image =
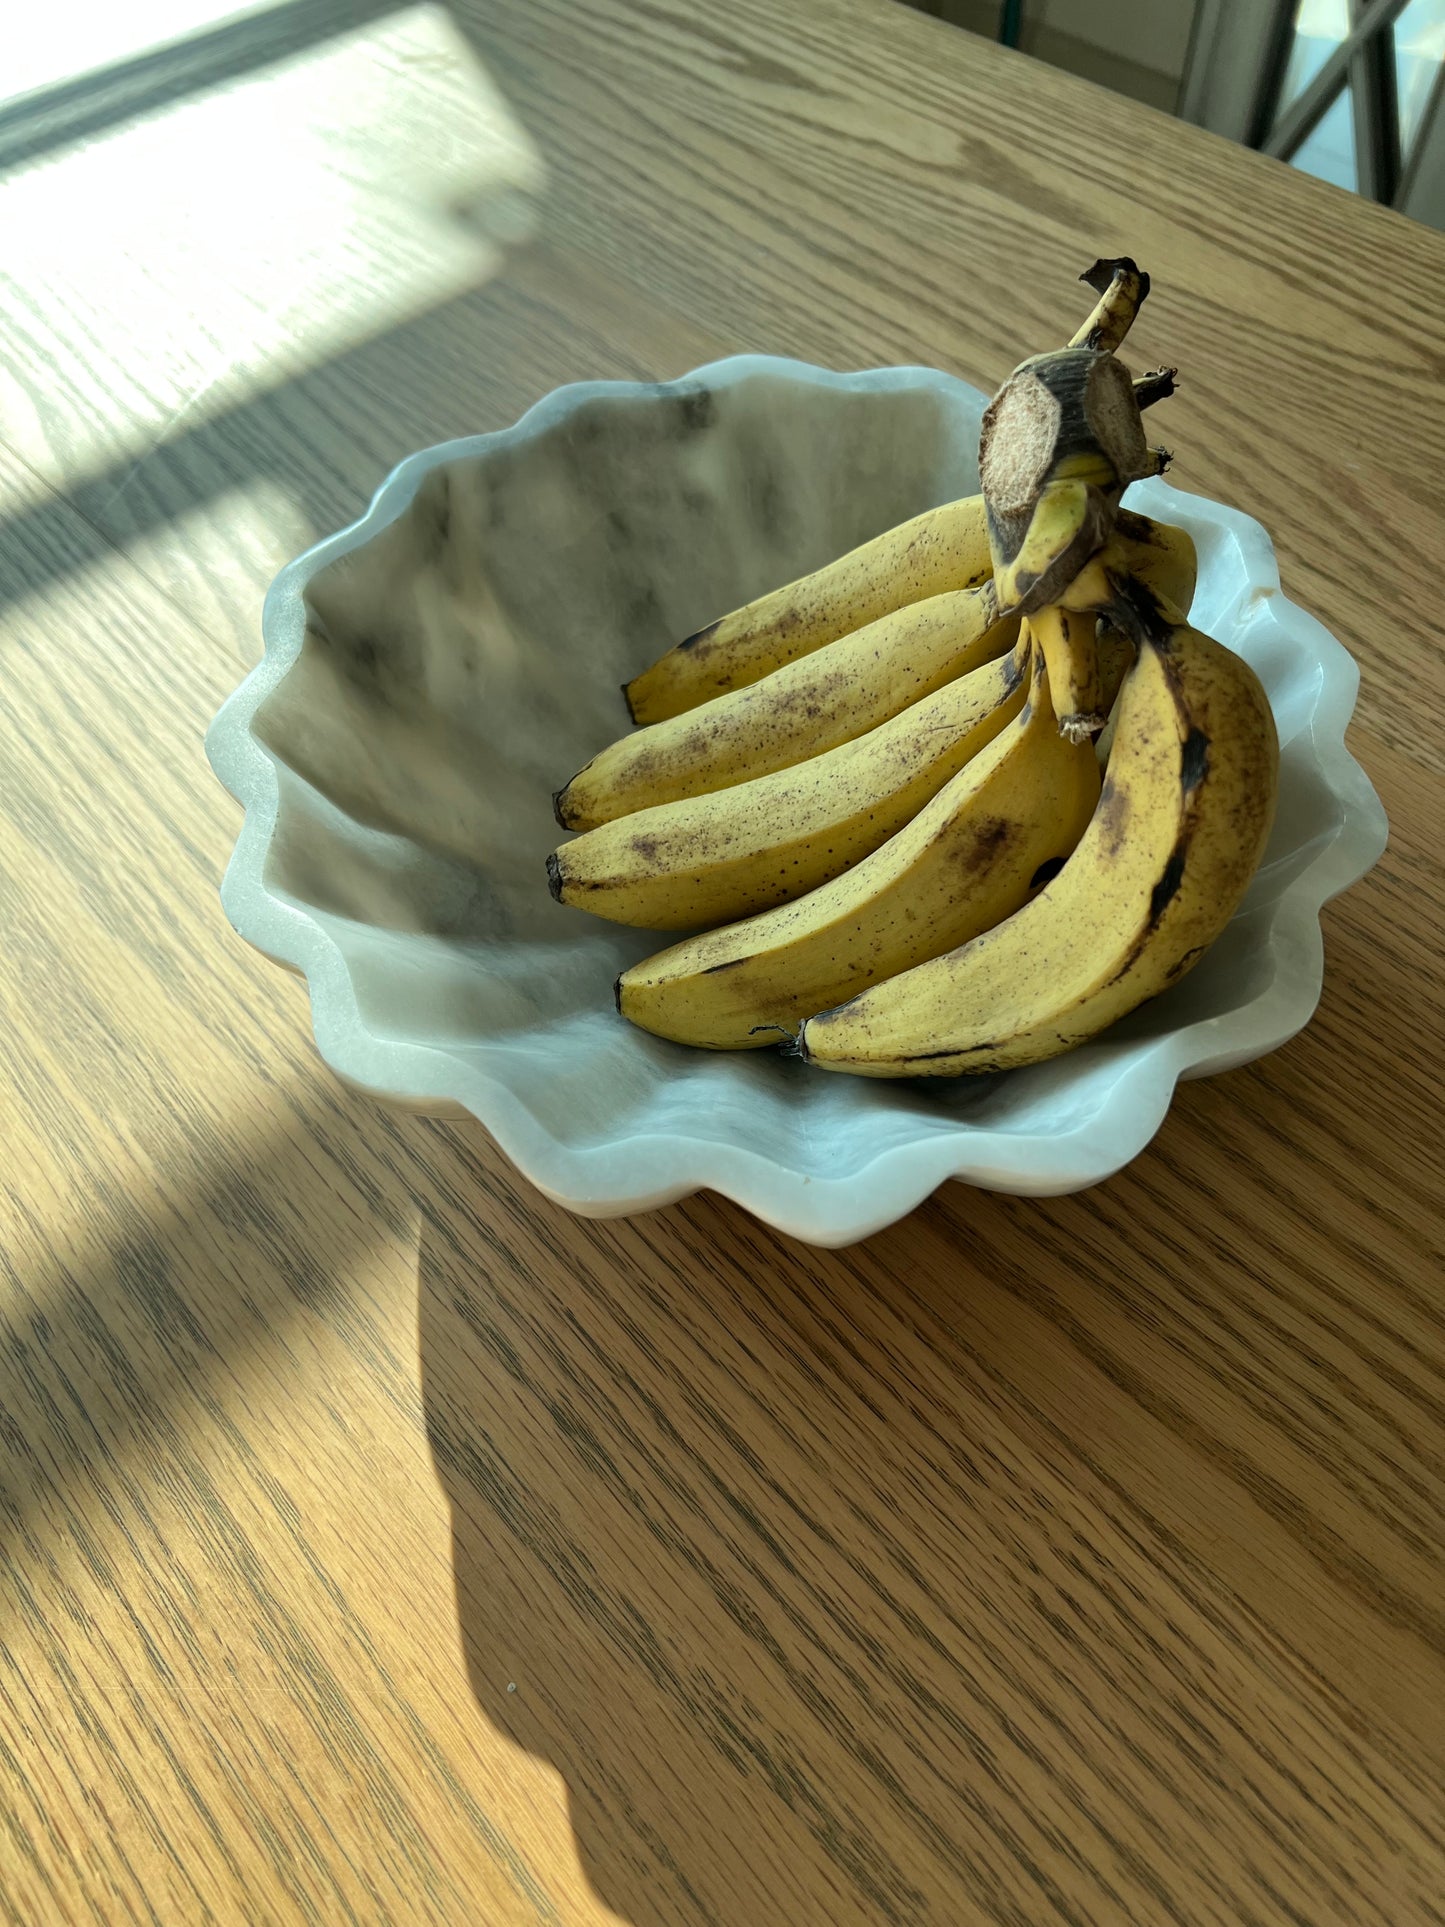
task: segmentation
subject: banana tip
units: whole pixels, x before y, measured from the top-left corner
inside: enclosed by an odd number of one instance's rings
[[[635,725],[639,720],[634,704],[632,690],[633,686],[631,682],[625,682],[620,687],[623,699],[629,718]]]
[[[549,891],[554,900],[561,902],[563,885],[562,869],[558,854],[554,852],[547,856],[547,871]]]
[[[552,793],[552,803],[554,818],[560,828],[566,829],[570,827],[564,814],[563,801],[571,784],[563,786]]]
[[[622,989],[623,977],[620,973],[614,980],[613,987],[614,1004],[618,1013],[622,1014]]]
[[[803,1042],[803,1025],[795,1032],[783,1024],[770,1023],[753,1026],[749,1034],[754,1036],[765,1033],[773,1033],[781,1040],[776,1047],[783,1056],[795,1056],[806,1060],[808,1055]]]

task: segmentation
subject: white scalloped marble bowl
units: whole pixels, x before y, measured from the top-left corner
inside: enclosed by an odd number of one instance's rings
[[[552,393],[511,429],[419,452],[388,477],[362,519],[286,567],[264,607],[265,657],[216,717],[207,741],[213,767],[247,812],[222,893],[239,934],[308,979],[316,1039],[326,1061],[351,1084],[415,1109],[476,1117],[540,1191],[592,1216],[637,1212],[707,1187],[808,1241],[841,1245],[902,1216],[948,1178],[1021,1194],[1066,1193],[1111,1175],[1150,1142],[1178,1080],[1241,1065],[1281,1044],[1309,1021],[1322,984],[1321,905],[1369,869],[1386,842],[1382,806],[1342,741],[1358,686],[1354,660],[1281,591],[1269,537],[1246,516],[1153,480],[1130,492],[1133,506],[1188,527],[1201,552],[1194,620],[1252,661],[1269,691],[1283,744],[1279,819],[1264,863],[1237,917],[1192,976],[1093,1043],[1058,1061],[998,1078],[882,1082],[822,1074],[772,1053],[696,1053],[633,1030],[613,1010],[613,977],[659,942],[557,906],[545,886],[553,788],[626,725],[617,686],[681,634],[919,510],[977,488],[975,445],[984,396],[949,375],[910,367],[841,375],[778,359],[725,360],[671,384],[586,383]]]

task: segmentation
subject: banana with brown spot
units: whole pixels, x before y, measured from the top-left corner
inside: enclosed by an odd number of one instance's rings
[[[1017,619],[997,620],[991,583],[927,599],[881,618],[748,686],[622,738],[588,763],[554,799],[561,827],[582,831],[676,798],[711,793],[801,762],[869,731],[939,687],[1008,651],[1017,637]],[[1120,565],[1168,602],[1187,609],[1195,589],[1195,546],[1185,530],[1122,514],[1111,549]],[[1111,704],[1133,647],[1119,642],[1100,667],[1091,622],[1088,641],[1104,708]],[[1065,674],[1064,660],[1051,676]]]
[[[778,668],[904,606],[940,594],[978,586],[990,576],[992,566],[982,496],[973,496],[938,506],[888,530],[822,568],[785,585],[706,626],[665,653],[623,688],[631,716],[637,723],[654,723],[684,712],[723,693],[754,683]]]
[[[617,984],[618,1008],[632,1023],[669,1039],[712,1049],[747,1049],[774,1043],[778,1027],[791,1030],[812,1013],[967,941],[1017,911],[1070,854],[1089,821],[1099,795],[1100,775],[1092,747],[1062,737],[1049,700],[1047,672],[1035,651],[1028,702],[1019,714],[893,837],[842,875],[797,899],[740,923],[690,938],[624,972]]]
[[[1120,695],[1117,734],[1098,808],[1080,843],[1058,876],[1014,916],[962,947],[905,972],[806,1022],[798,1039],[802,1054],[822,1068],[875,1076],[949,1075],[1002,1070],[1042,1061],[1074,1048],[1186,974],[1229,921],[1260,861],[1273,819],[1278,773],[1278,741],[1267,697],[1249,665],[1210,638],[1180,622],[1145,639]]]
[[[998,620],[991,582],[974,589],[948,592],[899,609],[747,686],[624,737],[592,759],[553,800],[561,827],[582,830],[676,798],[715,792],[801,762],[866,733],[941,686],[1008,652],[1018,638],[1018,619]]]
[[[867,734],[800,764],[709,795],[662,804],[603,825],[564,845],[547,860],[552,893],[562,901],[617,922],[659,929],[698,928],[735,920],[797,897],[840,874],[892,836],[1007,725],[1023,704],[1027,688],[1016,650],[935,692]]]

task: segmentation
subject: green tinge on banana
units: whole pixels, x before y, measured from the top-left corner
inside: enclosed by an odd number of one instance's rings
[[[664,802],[714,792],[797,764],[866,733],[946,683],[1007,652],[1017,640],[1018,619],[999,620],[991,581],[973,589],[951,591],[901,608],[777,670],[761,680],[623,738],[590,761],[555,798],[556,815],[563,828],[583,830]]]
[[[823,1068],[876,1076],[948,1075],[1009,1069],[1055,1057],[1096,1034],[1186,974],[1227,923],[1255,871],[1273,820],[1279,749],[1269,701],[1249,665],[1210,638],[1182,623],[1144,641],[1120,695],[1117,734],[1098,807],[1082,840],[1056,879],[1014,916],[960,948],[903,973],[806,1022],[798,1039],[803,1055]]]
[[[757,681],[776,669],[906,605],[939,594],[980,585],[992,569],[982,496],[973,496],[933,508],[885,532],[820,569],[750,603],[686,638],[623,688],[633,721],[652,724],[684,712],[723,693]]]
[[[695,928],[727,922],[790,900],[843,872],[894,834],[1008,723],[1024,702],[1027,682],[1016,651],[938,690],[869,733],[807,762],[715,793],[655,806],[586,832],[551,855],[547,868],[554,897],[614,921],[657,929]]]
[[[1034,659],[1028,704],[905,827],[848,871],[796,900],[737,924],[692,937],[624,972],[617,983],[618,1008],[635,1025],[676,1041],[713,1049],[756,1049],[776,1042],[776,1029],[794,1030],[806,1016],[971,939],[1016,912],[1069,855],[1090,820],[1099,792],[1099,769],[1091,746],[1065,740],[1056,725],[1042,661]]]

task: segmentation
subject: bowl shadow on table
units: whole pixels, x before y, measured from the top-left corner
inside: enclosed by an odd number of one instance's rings
[[[1000,1629],[1018,1628],[1061,1663],[1058,1616],[1074,1609],[1041,1574],[1071,1500],[1026,1414],[1049,1408],[1053,1373],[1078,1369],[1088,1437],[1141,1439],[1149,1430],[1134,1389],[1083,1364],[1067,1317],[1040,1325],[1052,1289],[1079,1298],[1059,1251],[1088,1251],[1087,1272],[1128,1292],[1129,1176],[1084,1197],[1039,1203],[950,1188],[907,1221],[845,1252],[820,1253],[774,1234],[723,1202],[702,1197],[646,1218],[572,1227],[534,1197],[514,1216],[515,1182],[494,1150],[477,1148],[469,1161],[478,1196],[422,1228],[419,1338],[427,1432],[452,1511],[459,1626],[472,1688],[488,1721],[564,1777],[581,1861],[600,1898],[634,1927],[955,1920],[964,1897],[986,1917],[1009,1900],[982,1869],[1019,1852],[1007,1809],[1010,1731],[1029,1726],[1043,1751],[1068,1677],[1022,1680],[1000,1658]],[[1100,1814],[1129,1832],[1128,1793],[1095,1782]],[[1041,1876],[1024,1851],[1010,1877],[1025,1892]],[[1150,1659],[1126,1640],[1116,1660],[1123,1677]],[[1075,1562],[1110,1555],[1076,1536]],[[1078,1809],[1082,1853],[1099,1816]],[[1076,1446],[1054,1428],[1053,1463]],[[1036,1917],[1056,1917],[1041,1883]]]
[[[435,1463],[451,1504],[458,1619],[470,1684],[489,1723],[562,1774],[581,1864],[597,1895],[632,1927],[678,1927],[685,1921],[756,1927],[807,1919],[886,1920],[924,1918],[901,1856],[882,1855],[821,1773],[829,1745],[848,1751],[846,1702],[824,1717],[820,1762],[804,1677],[785,1656],[784,1604],[767,1575],[799,1527],[781,1490],[762,1505],[734,1497],[697,1454],[707,1427],[665,1360],[676,1321],[657,1318],[659,1298],[672,1296],[697,1356],[712,1361],[726,1322],[724,1290],[687,1263],[686,1251],[719,1214],[709,1203],[664,1212],[647,1230],[590,1227],[580,1264],[558,1239],[547,1266],[549,1206],[531,1206],[543,1268],[528,1276],[503,1247],[458,1251],[450,1226],[425,1225],[420,1252],[420,1333],[424,1407]],[[818,1893],[842,1888],[845,1911],[819,1915]],[[796,1247],[780,1247],[793,1267],[809,1262]],[[770,1360],[757,1359],[757,1383],[766,1384]],[[699,1397],[711,1404],[705,1365]]]

